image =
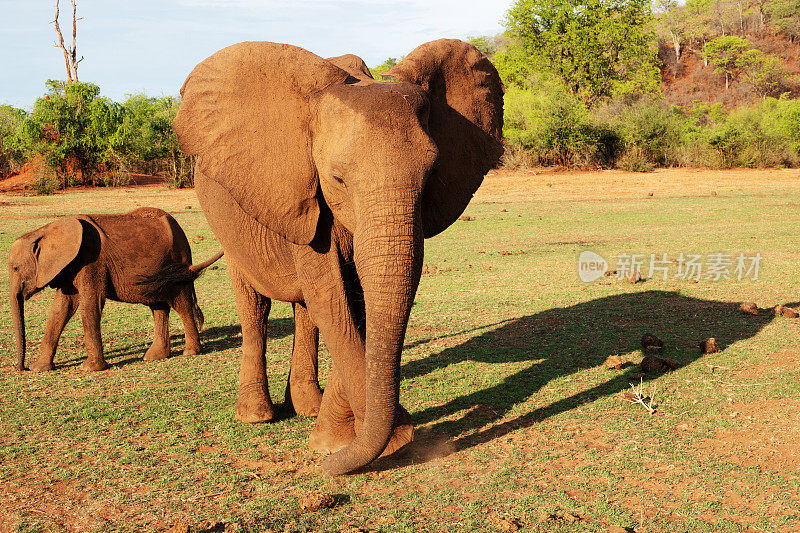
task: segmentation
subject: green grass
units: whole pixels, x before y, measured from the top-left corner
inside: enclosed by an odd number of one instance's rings
[[[800,529],[800,466],[791,459],[796,447],[800,398],[796,352],[800,353],[800,320],[740,313],[739,301],[755,301],[761,308],[798,301],[800,194],[765,187],[717,197],[671,197],[618,200],[475,202],[466,211],[471,216],[425,244],[425,270],[412,313],[403,356],[401,402],[411,412],[418,430],[414,448],[399,460],[377,462],[368,472],[335,479],[321,473],[321,459],[305,445],[314,420],[295,417],[269,424],[243,425],[234,420],[240,338],[233,296],[224,260],[197,280],[197,294],[206,319],[203,356],[183,357],[181,321],[172,313],[173,357],[157,363],[140,361],[152,335],[152,319],[146,307],[109,302],[103,316],[103,338],[110,371],[84,375],[77,367],[84,360],[79,319],[69,323],[56,355],[57,371],[45,374],[13,373],[13,336],[6,306],[0,316],[0,435],[0,531],[155,531],[185,523],[193,531],[417,530],[466,531],[497,528],[498,519],[508,519],[531,531],[607,531],[610,525],[642,531],[742,531],[749,527],[772,531]],[[191,191],[143,189],[69,192],[46,198],[5,196],[0,207],[0,253],[6,255],[13,238],[64,213],[126,211],[138,204],[166,207],[186,230],[197,262],[219,249]],[[621,253],[761,253],[764,257],[759,281],[691,282],[654,279],[635,285],[609,277],[586,285],[576,278],[576,256],[588,248],[610,259]],[[640,337],[651,332],[665,340],[664,354],[685,365],[672,373],[644,376],[645,388],[656,387],[656,415],[619,398],[639,378]],[[268,356],[272,399],[282,402],[292,341],[291,307],[275,302],[270,318]],[[30,361],[37,353],[51,296],[48,290],[26,303]],[[335,494],[337,506],[316,512],[302,511],[299,500],[315,490]],[[715,337],[723,351],[701,357],[696,344],[707,336]],[[602,362],[615,353],[632,362],[621,370],[606,370]],[[7,293],[8,279],[0,274],[0,291]],[[777,352],[795,363],[780,366]],[[330,358],[322,351],[324,375]]]

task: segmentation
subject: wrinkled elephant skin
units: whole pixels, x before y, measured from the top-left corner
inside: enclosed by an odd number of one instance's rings
[[[53,360],[61,333],[72,316],[80,309],[84,332],[84,341],[88,355],[81,368],[88,371],[106,370],[109,366],[104,359],[100,328],[101,314],[106,299],[147,305],[151,308],[155,321],[154,341],[144,356],[145,360],[163,359],[169,355],[168,315],[171,308],[178,313],[183,323],[186,338],[184,354],[199,354],[201,349],[198,328],[202,329],[202,314],[197,304],[193,281],[203,269],[219,258],[221,253],[201,265],[191,265],[191,251],[185,234],[173,217],[161,210],[153,208],[141,208],[122,215],[83,215],[64,217],[20,237],[13,243],[9,255],[10,300],[17,345],[17,370],[24,370],[25,345],[24,301],[48,286],[56,289],[39,355],[29,368],[34,371],[54,370]]]
[[[242,325],[243,345],[236,416],[246,422],[270,420],[275,414],[268,394],[265,358],[266,321],[272,299],[293,302],[297,318],[289,395],[300,411],[319,412],[310,445],[331,454],[322,465],[332,475],[350,472],[411,441],[412,420],[399,403],[400,357],[407,323],[421,273],[425,238],[442,232],[460,216],[485,175],[502,156],[503,90],[496,68],[472,46],[459,40],[440,40],[421,45],[386,74],[398,81],[381,84],[372,79],[363,61],[352,54],[326,60],[296,46],[264,42],[248,42],[227,47],[200,63],[183,83],[181,107],[173,125],[185,152],[197,155],[196,189],[208,221],[227,255]],[[331,352],[334,369],[321,400],[316,385],[316,328]]]

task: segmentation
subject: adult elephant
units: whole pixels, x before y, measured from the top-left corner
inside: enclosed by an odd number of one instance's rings
[[[310,440],[313,448],[331,452],[322,465],[331,474],[347,473],[412,440],[410,420],[399,404],[399,365],[406,327],[421,273],[424,238],[439,234],[460,216],[486,173],[501,157],[503,89],[496,69],[476,48],[459,40],[438,40],[420,46],[386,74],[399,81],[381,84],[372,79],[359,58],[350,55],[326,60],[296,46],[264,42],[243,42],[217,52],[194,68],[181,89],[182,101],[174,126],[184,151],[198,156],[195,187],[207,218],[227,256],[242,326],[243,348],[236,413],[240,421],[267,421],[275,415],[268,393],[264,353],[270,298],[294,303],[297,318],[294,364],[315,344],[312,333],[316,323],[333,357],[333,371],[321,401],[317,423]]]

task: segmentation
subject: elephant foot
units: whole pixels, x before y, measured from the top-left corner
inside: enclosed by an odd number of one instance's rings
[[[107,370],[110,366],[103,360],[91,360],[87,359],[85,362],[80,365],[81,370],[88,372],[94,372]]]
[[[397,414],[392,436],[380,457],[390,456],[399,450],[410,444],[413,440],[414,429],[413,422],[410,415],[404,407],[400,406]]]
[[[153,361],[166,359],[169,355],[169,349],[164,347],[160,346],[151,345],[146,352],[143,359],[145,361]]]
[[[30,366],[30,371],[35,372],[39,372],[54,371],[55,367],[52,361],[47,360],[41,361],[37,358]]]
[[[322,392],[316,382],[295,383],[291,383],[287,387],[285,401],[286,405],[298,415],[310,417],[317,417],[319,413],[322,400]]]
[[[199,346],[186,346],[183,350],[183,355],[186,356],[194,356],[199,355],[203,352]]]
[[[325,454],[332,454],[344,448],[352,442],[356,436],[352,420],[348,423],[332,425],[321,423],[319,417],[317,424],[309,437],[309,446],[311,450]]]
[[[348,445],[355,439],[356,433],[360,428],[360,423],[350,418],[349,422],[335,424],[321,423],[318,419],[318,424],[311,433],[309,439],[309,447],[315,451],[328,454],[335,453]],[[379,457],[389,456],[413,442],[414,429],[410,414],[400,405],[392,435],[386,447]]]
[[[255,399],[240,396],[236,403],[235,418],[241,422],[250,424],[257,423],[270,422],[276,418],[276,414],[274,408],[268,398],[265,400],[262,396]]]
[[[241,422],[250,424],[255,423],[260,423],[269,422],[275,419],[275,415],[274,410],[270,409],[250,410],[242,410],[237,406],[235,413],[235,418]]]

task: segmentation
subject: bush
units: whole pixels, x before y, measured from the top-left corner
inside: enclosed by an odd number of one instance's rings
[[[7,105],[0,105],[0,179],[12,172],[18,171],[24,163],[25,159],[23,154],[18,145],[14,142],[14,138],[19,128],[23,122],[26,116],[26,111]]]
[[[27,116],[15,135],[15,145],[29,160],[38,155],[43,157],[48,165],[59,174],[62,186],[72,182],[83,183],[94,182],[100,168],[109,162],[109,140],[121,121],[122,107],[108,99],[99,96],[99,87],[93,84],[78,82],[69,84],[49,79],[47,83],[49,93],[35,102],[33,112]]]
[[[501,161],[503,168],[513,170],[529,168],[536,165],[536,159],[533,153],[525,148],[524,147],[506,142],[504,148],[504,152]]]
[[[172,97],[150,98],[140,94],[129,96],[122,105],[124,111],[123,120],[111,141],[115,151],[128,166],[137,167],[151,173],[163,172],[168,185],[178,188],[193,186],[193,173],[194,159],[182,153],[176,134],[172,128],[172,123],[177,113],[179,101]]]
[[[617,159],[616,166],[624,170],[631,172],[650,172],[656,167],[649,158],[638,148],[633,146],[626,149],[621,156]]]
[[[0,108],[0,140],[5,153],[18,154],[20,160],[40,158],[56,173],[60,188],[72,184],[88,183],[113,186],[125,185],[130,182],[132,171],[152,173],[164,172],[167,183],[177,187],[193,186],[193,159],[182,153],[172,125],[179,103],[174,97],[151,98],[141,95],[130,95],[121,105],[99,95],[99,87],[90,83],[67,83],[50,80],[47,84],[49,93],[35,102],[33,112],[27,116],[15,114],[17,121],[14,127],[4,127],[5,108]],[[39,188],[47,190],[52,180],[48,177]]]
[[[32,183],[31,186],[36,193],[40,195],[49,195],[54,193],[60,186],[61,182],[53,168],[46,164],[43,164],[36,167],[35,171],[36,177]]]
[[[165,183],[172,188],[177,188],[194,187],[194,178],[195,156],[187,156],[179,152],[172,160],[173,166],[170,171],[165,173]]]
[[[508,88],[505,97],[504,134],[508,141],[513,145],[527,149],[538,164],[549,165],[555,164],[565,166],[586,164],[593,160],[597,142],[600,136],[593,124],[583,103],[566,89],[564,85],[552,78],[540,76],[529,81],[530,89],[523,89],[513,86]]]
[[[800,163],[800,102],[769,98],[756,106],[738,109],[730,113],[724,122],[713,129],[708,136],[708,144],[719,152],[724,167],[773,167],[796,166]]]
[[[530,89],[509,88],[506,97],[504,132],[510,146],[503,163],[512,168],[532,164],[569,166],[582,165],[615,166],[630,171],[648,171],[656,166],[753,167],[800,166],[800,100],[768,98],[757,104],[727,112],[721,105],[696,102],[685,109],[667,105],[661,100],[645,98],[630,102],[620,99],[590,112],[563,86],[540,78],[538,82],[530,82]]]
[[[678,148],[681,142],[684,118],[678,109],[667,106],[661,101],[646,99],[642,99],[629,105],[618,101],[595,112],[595,120],[617,135],[620,145],[617,164],[622,168],[639,171],[650,170],[656,166],[672,166],[678,163]]]
[[[767,98],[761,106],[764,110],[764,119],[762,122],[765,128],[773,132],[773,134],[784,140],[788,149],[796,156],[800,153],[800,100],[791,100],[784,98],[779,99]]]

